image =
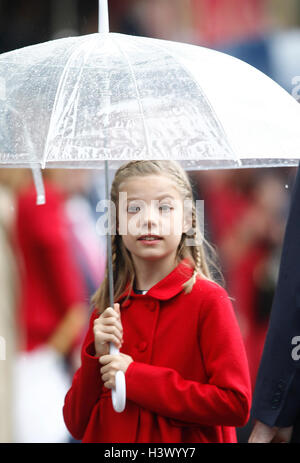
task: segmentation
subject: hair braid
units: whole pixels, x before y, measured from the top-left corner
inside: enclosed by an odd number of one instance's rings
[[[193,201],[192,206],[192,229],[194,232],[192,237],[190,238],[193,242],[192,246],[189,246],[191,255],[194,261],[194,270],[192,276],[183,286],[186,291],[186,293],[190,292],[196,280],[197,275],[201,274],[201,264],[202,260],[201,258],[201,254],[198,241],[200,237],[198,232],[196,212],[195,206]]]

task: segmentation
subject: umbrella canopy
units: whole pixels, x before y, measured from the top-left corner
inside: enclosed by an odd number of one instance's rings
[[[111,33],[97,33],[84,36],[59,39],[0,55],[0,166],[22,166],[100,168],[103,160],[110,160],[109,167],[118,167],[124,160],[139,159],[177,159],[188,169],[200,169],[288,165],[297,165],[300,157],[300,106],[292,96],[264,74],[242,61],[217,51],[182,43]]]

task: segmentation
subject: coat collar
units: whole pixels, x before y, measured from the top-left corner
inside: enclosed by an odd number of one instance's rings
[[[157,299],[164,300],[170,299],[176,295],[183,290],[182,285],[184,283],[192,276],[194,268],[190,258],[186,258],[181,260],[179,264],[165,277],[147,291],[146,295]],[[136,298],[142,298],[146,296],[141,294],[136,294],[133,290],[129,291],[129,284],[128,282],[125,291],[114,302],[118,302],[125,298],[126,296]]]

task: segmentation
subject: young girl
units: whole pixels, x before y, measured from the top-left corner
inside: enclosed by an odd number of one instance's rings
[[[111,198],[118,212],[116,233],[112,238],[115,301],[114,308],[109,307],[109,294],[107,274],[102,284],[91,300],[95,307],[82,349],[82,365],[75,374],[71,388],[66,397],[63,412],[66,425],[75,438],[84,442],[178,443],[209,442],[236,442],[235,426],[244,426],[249,418],[251,388],[245,351],[231,302],[225,290],[211,277],[209,261],[203,244],[204,240],[197,225],[196,212],[191,185],[185,172],[176,161],[132,161],[119,168],[112,183]],[[111,390],[115,385],[115,374],[119,369],[125,373],[126,387],[126,409],[121,413],[116,413],[112,407]],[[109,355],[109,342],[113,342],[120,350],[120,355]],[[185,208],[188,199],[193,209]]]

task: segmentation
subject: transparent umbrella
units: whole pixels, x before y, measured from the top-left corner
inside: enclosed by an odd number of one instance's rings
[[[187,170],[297,165],[300,157],[300,106],[294,98],[268,77],[249,65],[228,55],[207,48],[181,43],[114,33],[109,33],[107,0],[99,0],[99,33],[55,40],[0,55],[0,167],[32,167],[38,192],[38,204],[45,201],[40,169],[49,168],[104,168],[116,168],[125,161],[143,159],[177,159]],[[108,259],[111,306],[113,301],[110,241],[108,237]]]
[[[268,77],[240,60],[213,50],[186,44],[141,37],[136,37],[113,33],[97,33],[84,36],[59,39],[0,55],[0,165],[17,166],[66,167],[99,167],[99,161],[109,160],[110,167],[129,159],[179,159],[188,169],[224,168],[287,165],[294,165],[300,156],[299,135],[300,107],[294,98]]]

